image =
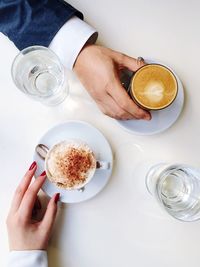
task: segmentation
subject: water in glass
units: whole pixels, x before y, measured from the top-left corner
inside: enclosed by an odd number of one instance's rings
[[[170,214],[177,219],[184,221],[194,221],[200,219],[200,171],[192,167],[184,165],[169,165],[161,164],[151,168],[147,175],[146,181],[148,190],[154,195],[166,210]]]
[[[21,51],[15,59],[12,66],[12,76],[15,83],[18,88],[30,97],[40,101],[48,105],[55,105],[60,103],[66,98],[68,91],[67,83],[66,82],[65,71],[57,56],[49,49],[45,47],[37,46],[32,46],[34,47],[29,47]]]

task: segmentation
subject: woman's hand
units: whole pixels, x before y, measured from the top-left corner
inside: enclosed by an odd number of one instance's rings
[[[47,248],[48,242],[55,219],[57,210],[57,202],[59,199],[59,193],[55,194],[51,199],[48,204],[46,212],[42,220],[38,222],[33,222],[32,218],[32,214],[35,203],[37,199],[37,194],[44,182],[46,177],[46,173],[44,172],[31,184],[30,184],[37,167],[36,162],[33,162],[29,169],[24,176],[16,190],[7,219],[7,225],[9,241],[10,250],[44,250]]]
[[[107,48],[95,45],[88,45],[81,51],[76,61],[74,66],[74,70],[82,83],[93,98],[96,102],[103,113],[107,115],[116,119],[139,119],[150,120],[151,116],[149,112],[145,111],[136,105],[126,92],[121,83],[119,78],[119,74],[120,70],[126,68],[132,71],[135,71],[145,63],[135,59],[118,52],[112,50]]]

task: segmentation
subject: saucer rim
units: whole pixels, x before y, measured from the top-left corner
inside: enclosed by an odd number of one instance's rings
[[[84,125],[87,127],[92,128],[100,134],[106,145],[109,150],[110,164],[110,168],[107,170],[103,170],[107,172],[107,174],[104,182],[97,191],[96,190],[94,194],[89,194],[89,196],[80,200],[81,199],[75,200],[69,200],[67,201],[61,198],[60,202],[68,204],[79,203],[89,200],[90,199],[91,199],[101,192],[106,186],[108,183],[112,175],[113,171],[113,164],[114,158],[112,149],[110,144],[107,139],[102,132],[102,131],[97,128],[91,124],[83,120],[66,120],[66,121],[59,123],[58,123],[51,127],[41,135],[42,136],[38,139],[38,143],[40,143],[45,136],[47,134],[56,128],[65,126],[68,124],[72,123]],[[61,188],[55,187],[57,186],[50,182],[52,181],[47,180],[41,188],[44,193],[50,197],[52,197],[55,192],[56,191],[60,192],[61,196],[67,192],[65,191],[69,191],[74,192],[71,190],[66,190]],[[51,183],[53,187],[57,188],[56,189],[47,191],[46,186],[48,187],[48,183]],[[33,154],[34,161],[37,157],[35,150]],[[95,173],[93,177],[91,181],[95,180]],[[77,193],[76,191],[78,190],[74,190],[75,195]],[[84,186],[87,187],[87,184]],[[84,192],[81,193],[84,194]],[[76,197],[77,196],[73,197],[76,198]]]
[[[159,129],[152,131],[147,132],[137,131],[132,130],[128,127],[125,126],[123,121],[121,120],[115,120],[118,125],[124,130],[129,133],[133,135],[142,136],[150,136],[162,133],[167,130],[173,126],[180,116],[182,112],[184,105],[185,100],[184,91],[183,85],[179,77],[173,69],[168,66],[168,65],[163,63],[162,61],[148,58],[144,58],[148,65],[149,64],[158,64],[162,65],[166,67],[173,73],[177,80],[178,85],[180,85],[180,88],[178,88],[178,92],[175,99],[174,100],[170,106],[166,107],[166,109],[172,105],[173,105],[175,100],[177,99],[178,95],[182,94],[181,100],[182,100],[181,108],[180,109],[179,113],[173,123],[169,124],[161,129]],[[153,112],[159,112],[160,110],[153,110]],[[164,109],[160,109],[162,110]]]

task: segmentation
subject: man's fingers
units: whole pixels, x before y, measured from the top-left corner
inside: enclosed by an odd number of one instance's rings
[[[32,213],[33,208],[37,197],[37,195],[44,182],[46,178],[46,174],[44,171],[32,184],[27,190],[22,200],[21,204],[19,208],[19,212],[23,218],[24,221],[30,220]]]
[[[103,102],[96,101],[99,106],[101,110],[104,114],[116,119],[128,120],[129,119],[134,119],[134,117],[130,114],[121,108],[109,94],[108,94],[104,97]]]
[[[141,67],[145,65],[145,62],[142,60],[132,58],[128,56],[124,55],[122,63],[122,65],[130,70],[135,71]]]
[[[151,119],[151,117],[150,113],[144,110],[137,106],[129,96],[122,86],[119,80],[116,80],[110,87],[108,90],[109,90],[109,93],[118,105],[124,110],[129,113],[134,117],[138,119],[142,119],[149,120]]]
[[[33,162],[29,168],[29,169],[24,176],[17,188],[14,195],[11,206],[11,211],[15,212],[16,211],[17,211],[20,205],[25,193],[27,190],[31,182],[33,176],[37,167],[37,166],[36,162]]]
[[[50,233],[52,228],[55,221],[57,210],[57,203],[59,199],[60,195],[61,194],[57,193],[51,199],[48,204],[46,212],[40,225],[40,227],[44,229],[45,232],[49,234]]]
[[[132,71],[135,71],[141,67],[145,65],[145,61],[140,57],[137,59],[133,58],[123,54],[119,53],[118,54],[115,58],[116,58],[118,64],[120,64],[120,66],[127,68]]]
[[[113,82],[113,86],[110,87],[110,94],[115,100],[123,109],[131,114],[135,117],[139,119],[151,120],[151,116],[150,113],[144,110],[137,106],[129,96],[122,86],[119,79],[115,78],[117,79]],[[135,71],[141,67],[145,64],[144,59],[143,61],[141,57],[139,61],[139,59],[135,59],[125,55],[115,52],[115,58],[118,64],[122,67],[128,68],[130,70]]]

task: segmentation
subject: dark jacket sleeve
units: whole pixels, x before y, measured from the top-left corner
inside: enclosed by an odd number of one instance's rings
[[[14,42],[18,49],[20,50],[26,47],[34,45],[39,45],[48,46],[55,35],[65,22],[75,15],[82,19],[83,19],[82,14],[70,5],[64,1],[60,0],[0,0],[0,31],[7,36],[10,40]]]

